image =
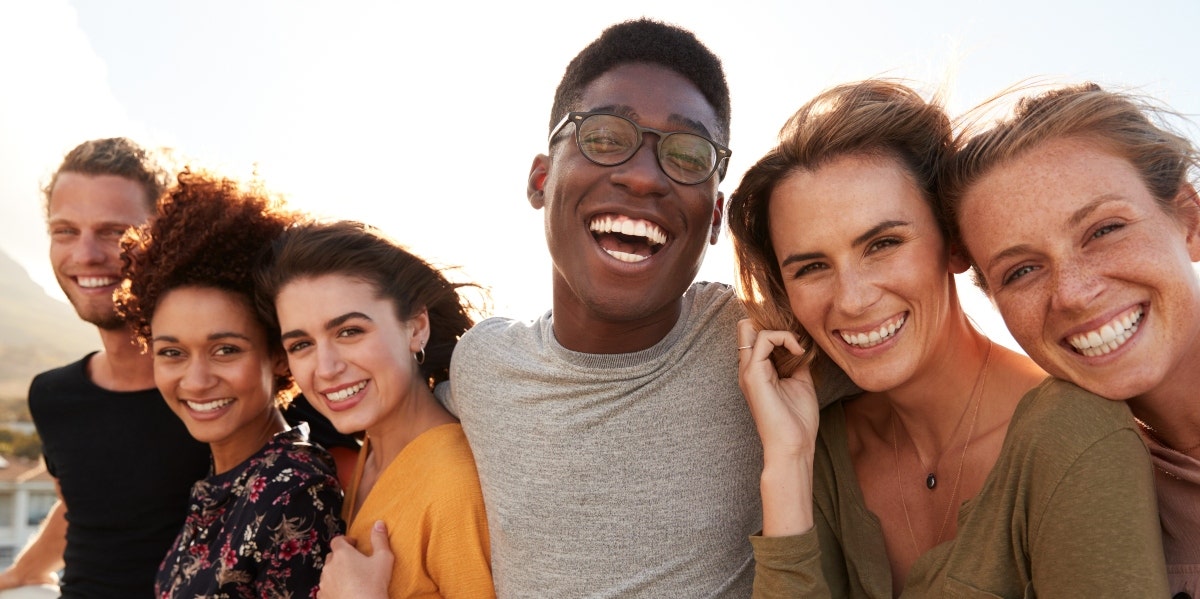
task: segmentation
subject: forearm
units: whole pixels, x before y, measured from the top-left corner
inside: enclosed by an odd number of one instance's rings
[[[0,588],[12,588],[21,586],[57,583],[57,572],[64,567],[63,556],[66,545],[66,535],[67,525],[65,504],[58,499],[44,519],[41,526],[18,556],[10,567],[0,574]]]
[[[763,507],[763,537],[790,536],[805,533],[813,528],[813,500],[812,495],[813,473],[813,456],[810,451],[806,456],[791,456],[774,458],[769,455],[764,458],[764,469],[760,479],[760,489]]]

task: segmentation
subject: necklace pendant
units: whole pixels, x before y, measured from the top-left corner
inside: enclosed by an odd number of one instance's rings
[[[935,474],[931,472],[927,476],[925,483],[929,490],[933,490],[937,484],[937,480]]]

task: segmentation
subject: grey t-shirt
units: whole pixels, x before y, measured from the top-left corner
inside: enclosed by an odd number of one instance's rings
[[[737,380],[736,321],[745,314],[730,286],[697,282],[685,293],[681,318],[663,340],[647,350],[626,354],[585,354],[567,350],[554,339],[550,312],[532,323],[493,318],[480,323],[460,340],[451,367],[452,390],[439,389],[439,394],[461,421],[476,459],[488,514],[494,578],[498,597],[685,598],[750,597],[754,563],[748,537],[761,529],[760,477],[763,451]]]

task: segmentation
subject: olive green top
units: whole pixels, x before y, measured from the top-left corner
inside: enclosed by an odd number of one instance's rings
[[[1000,454],[977,496],[965,501],[958,511],[958,535],[923,554],[910,571],[902,597],[1169,597],[1155,499],[1155,489],[1149,456],[1125,403],[1106,400],[1060,380],[1048,379],[1023,396],[1012,417]],[[836,402],[822,411],[814,467],[814,530],[793,537],[750,537],[757,557],[754,597],[810,597],[893,598],[891,572],[879,520],[865,505],[849,453],[843,404]]]

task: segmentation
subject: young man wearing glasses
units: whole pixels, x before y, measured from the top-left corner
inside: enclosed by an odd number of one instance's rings
[[[762,527],[758,483],[762,462],[755,429],[736,379],[735,325],[744,312],[726,284],[693,283],[708,245],[719,238],[724,198],[718,188],[729,154],[730,99],[720,61],[688,31],[644,19],[612,26],[570,62],[556,95],[550,123],[549,153],[535,157],[528,179],[529,204],[543,211],[547,242],[553,261],[553,310],[531,324],[490,318],[462,337],[454,358],[449,406],[460,417],[474,451],[487,504],[497,594],[501,597],[749,597],[754,573],[749,537]]]

